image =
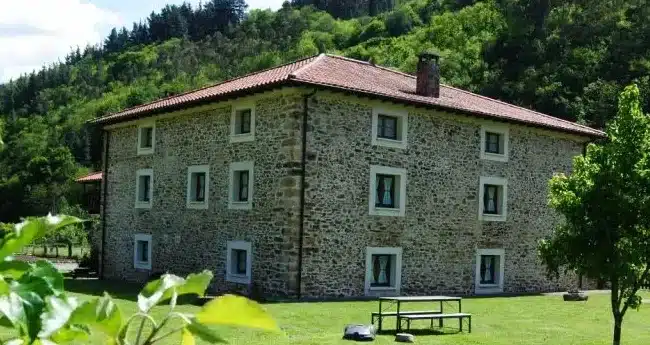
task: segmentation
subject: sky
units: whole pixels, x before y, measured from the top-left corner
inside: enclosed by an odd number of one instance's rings
[[[144,20],[153,10],[158,11],[167,4],[181,4],[184,0],[0,0],[0,83],[5,82],[58,60],[63,61],[66,54],[74,47],[101,42],[113,27],[125,26],[129,29],[134,21]],[[284,0],[246,0],[250,8],[280,8]],[[196,6],[200,0],[186,0]]]

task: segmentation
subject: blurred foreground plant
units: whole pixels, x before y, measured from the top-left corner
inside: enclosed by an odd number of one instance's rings
[[[90,336],[103,338],[103,343],[123,345],[154,344],[170,336],[180,333],[182,345],[195,344],[195,336],[209,343],[220,343],[226,341],[209,326],[228,325],[252,327],[268,330],[277,330],[276,324],[260,305],[243,297],[225,295],[209,302],[195,315],[175,311],[178,297],[184,295],[203,295],[213,276],[209,271],[190,275],[184,278],[169,274],[164,275],[159,279],[148,283],[139,294],[137,303],[139,311],[126,319],[117,305],[106,292],[103,297],[81,303],[71,296],[67,296],[64,290],[64,277],[50,262],[43,260],[31,264],[14,260],[11,255],[32,242],[64,227],[79,224],[83,221],[75,217],[49,215],[45,217],[28,219],[10,228],[4,227],[0,235],[0,326],[14,329],[16,333],[12,338],[4,343],[12,345],[29,344],[54,344],[83,343],[90,340]],[[162,320],[155,320],[150,313],[153,306],[169,302],[169,311]],[[135,321],[137,330],[133,339],[128,339],[129,331]]]

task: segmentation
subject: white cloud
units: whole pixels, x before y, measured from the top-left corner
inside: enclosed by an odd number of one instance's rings
[[[3,0],[0,15],[0,82],[6,81],[19,75],[39,68],[45,64],[51,63],[63,58],[73,47],[79,46],[83,47],[88,43],[94,44],[100,41],[107,28],[122,24],[119,16],[115,13],[99,8],[95,5],[76,0]]]

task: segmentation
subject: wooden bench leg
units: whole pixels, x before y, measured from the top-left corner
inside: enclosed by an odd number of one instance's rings
[[[459,317],[459,325],[460,331],[462,334],[463,328],[463,318],[461,317]]]
[[[469,325],[469,333],[471,333],[472,324],[471,320],[471,316],[468,317]]]

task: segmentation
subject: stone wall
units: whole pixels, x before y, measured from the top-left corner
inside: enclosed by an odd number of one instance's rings
[[[299,178],[295,177],[295,167],[300,165],[300,134],[298,122],[302,116],[300,96],[292,92],[276,93],[241,100],[255,102],[256,128],[254,142],[230,143],[229,135],[232,104],[219,104],[180,115],[157,118],[155,133],[155,154],[147,156],[137,156],[137,124],[110,130],[108,181],[108,196],[105,277],[110,278],[143,281],[153,272],[170,272],[182,275],[207,269],[215,273],[213,289],[219,291],[235,289],[244,290],[246,286],[225,282],[226,242],[234,239],[252,242],[252,282],[261,293],[281,296],[295,291],[298,216],[299,212]],[[249,211],[228,209],[228,187],[230,162],[255,161],[253,209]],[[206,211],[186,208],[187,166],[210,165],[209,207]],[[153,168],[153,204],[151,209],[135,209],[136,170],[145,168]],[[133,262],[135,233],[152,234],[152,271],[135,270]]]
[[[409,108],[407,150],[371,145],[372,102],[358,98],[319,94],[311,100],[309,114],[308,150],[310,158],[307,164],[303,290],[306,297],[342,296],[364,296],[366,247],[399,247],[403,248],[401,294],[432,294],[441,293],[474,294],[476,249],[505,249],[504,292],[513,293],[557,290],[575,285],[575,277],[564,277],[559,281],[548,281],[536,255],[536,242],[550,231],[560,218],[547,207],[547,182],[555,172],[569,172],[573,157],[581,153],[583,139],[518,125],[509,125],[510,153],[508,163],[480,160],[480,120],[459,115]],[[408,169],[406,215],[402,217],[370,216],[368,207],[370,170],[371,164]],[[480,176],[504,177],[508,179],[508,213],[506,222],[486,222],[478,220]]]
[[[570,171],[572,157],[581,153],[583,139],[519,125],[509,125],[509,162],[480,160],[480,119],[409,107],[407,150],[371,145],[372,106],[386,105],[348,96],[320,92],[311,98],[308,123],[305,219],[302,282],[303,297],[364,296],[366,247],[399,247],[403,249],[401,294],[474,293],[476,249],[505,249],[504,292],[514,293],[556,290],[574,286],[576,277],[564,277],[558,282],[547,280],[536,256],[536,244],[560,219],[546,205],[547,180],[556,172]],[[231,103],[222,103],[193,110],[181,115],[160,117],[156,120],[155,153],[151,156],[137,156],[137,123],[110,130],[106,251],[105,273],[107,277],[143,281],[153,272],[189,273],[207,268],[215,272],[214,291],[242,290],[247,287],[225,282],[226,242],[233,240],[251,241],[253,248],[253,284],[264,294],[274,296],[293,296],[297,289],[300,197],[302,94],[286,90],[242,100],[256,103],[256,130],[254,143],[229,143]],[[407,169],[408,174],[406,212],[404,217],[370,216],[368,210],[370,164]],[[505,222],[478,221],[479,179],[482,175],[508,178],[508,216]],[[252,211],[229,210],[227,198],[230,162],[255,161],[254,204]],[[210,164],[209,210],[186,209],[187,166]],[[144,168],[154,169],[153,207],[149,210],[134,208],[136,171]],[[137,232],[153,235],[153,266],[151,272],[133,269],[133,237]]]

